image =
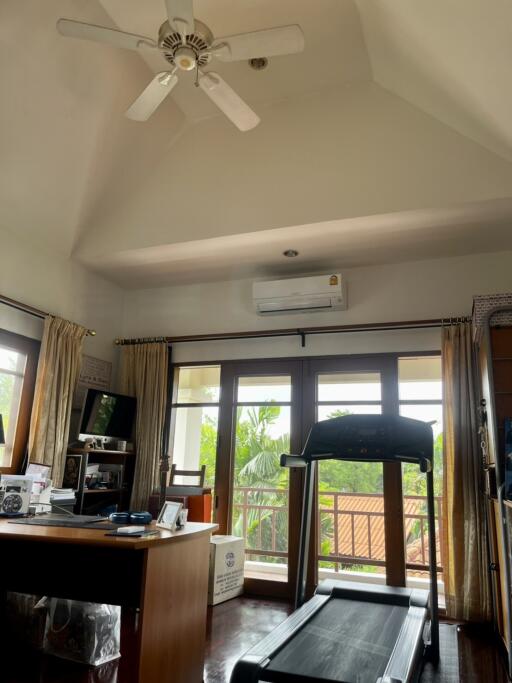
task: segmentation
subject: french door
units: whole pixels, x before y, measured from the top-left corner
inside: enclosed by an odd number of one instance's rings
[[[244,574],[246,589],[251,592],[285,597],[291,595],[295,581],[300,509],[300,473],[280,467],[279,458],[282,453],[299,453],[302,445],[301,401],[302,391],[302,369],[299,361],[254,361],[227,364],[222,367],[220,414],[218,441],[216,519],[222,529],[244,538],[246,558]]]
[[[303,482],[301,469],[282,469],[278,462],[280,453],[300,453],[310,428],[316,421],[350,413],[396,413],[398,409],[396,358],[387,356],[281,361],[257,361],[223,364],[222,369],[216,479],[216,519],[222,531],[244,537],[246,550],[245,575],[246,588],[251,592],[269,595],[291,595],[295,584]],[[310,588],[316,583],[319,574],[329,575],[329,570],[385,573],[387,582],[394,585],[405,585],[402,500],[400,468],[393,465],[325,462],[319,468],[317,497],[318,522],[314,529],[310,557]],[[367,512],[368,503],[374,507],[371,522]]]
[[[295,585],[302,499],[303,473],[300,469],[282,469],[279,464],[280,453],[300,453],[312,425],[317,421],[352,413],[404,414],[427,420],[439,419],[441,407],[440,356],[402,357],[392,354],[285,360],[228,361],[219,364],[176,367],[173,404],[173,461],[186,470],[206,465],[207,483],[214,491],[214,518],[221,533],[244,537],[246,551],[244,576],[248,593],[292,597]],[[406,581],[406,553],[410,580],[423,580],[426,530],[422,478],[415,472],[405,471],[404,492],[400,464],[325,461],[319,465],[315,503],[317,522],[313,527],[308,569],[310,591],[319,578],[345,578],[403,586]]]
[[[405,585],[405,564],[401,472],[399,464],[326,461],[319,463],[315,504],[317,516],[310,556],[310,584],[325,578],[353,578],[357,580],[386,582],[391,585]],[[349,414],[394,414],[398,413],[397,360],[392,355],[306,360],[304,371],[304,426],[310,427],[314,422]]]

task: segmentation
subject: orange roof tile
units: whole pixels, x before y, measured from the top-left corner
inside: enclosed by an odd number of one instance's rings
[[[381,561],[385,561],[384,499],[382,495],[362,494],[343,494],[329,495],[325,492],[320,492],[320,506],[322,519],[330,518],[332,526],[337,522],[337,534],[332,533],[330,540],[330,555],[360,558],[362,562],[369,559]],[[404,497],[405,531],[406,539],[414,531],[421,516],[426,514],[424,498],[422,498]],[[428,542],[426,520],[424,520],[424,541],[422,546],[421,537],[410,540],[406,547],[408,563],[423,564],[428,562]],[[440,562],[439,539],[438,540],[438,562]]]

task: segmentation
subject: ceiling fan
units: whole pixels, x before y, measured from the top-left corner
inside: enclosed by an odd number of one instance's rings
[[[244,132],[253,128],[261,121],[257,115],[224,80],[218,73],[212,71],[206,72],[202,69],[214,58],[227,62],[298,53],[304,49],[304,38],[301,28],[297,25],[283,26],[219,38],[215,38],[209,28],[193,17],[193,0],[165,0],[168,18],[160,27],[157,40],[117,30],[62,18],[57,21],[57,29],[64,36],[106,43],[117,47],[139,51],[150,49],[160,51],[173,68],[158,73],[125,113],[128,118],[139,121],[146,121],[177,84],[179,71],[196,71],[196,83],[238,129]]]

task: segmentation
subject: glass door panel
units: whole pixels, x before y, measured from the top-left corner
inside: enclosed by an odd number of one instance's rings
[[[442,569],[443,563],[440,525],[442,517],[443,465],[442,447],[443,443],[442,375],[440,355],[398,358],[399,404],[400,414],[406,417],[432,423],[434,438],[434,485],[438,568],[440,579],[440,598],[442,603],[444,589],[442,582]],[[402,468],[402,478],[405,540],[407,569],[407,586],[425,588],[428,582],[428,527],[425,476],[419,472],[417,466],[403,463]]]
[[[176,465],[178,470],[197,471],[206,466],[205,486],[212,488],[213,500],[216,501],[216,469],[220,382],[220,366],[184,366],[175,369],[172,420],[172,464]],[[174,484],[182,485],[197,485],[197,478],[176,476]],[[215,518],[215,505],[211,515]]]
[[[5,440],[5,444],[0,445],[0,467],[11,467],[18,416],[19,412],[27,359],[27,355],[0,345],[0,415],[2,415]]]
[[[257,376],[238,376],[235,406],[236,410],[234,444],[233,485],[231,520],[232,533],[244,538],[246,551],[245,574],[246,578],[288,582],[289,470],[280,466],[280,454],[290,452],[291,414],[291,375]]]
[[[333,461],[318,462],[318,579],[346,579],[352,577],[365,581],[384,580],[385,566],[384,502],[383,493],[383,467],[381,463],[343,462]],[[316,416],[318,421],[350,414],[380,414],[382,410],[381,376],[379,372],[336,372],[320,373],[316,376]]]
[[[237,407],[232,524],[232,534],[245,538],[246,556],[245,575],[254,578],[267,578],[280,581],[288,581],[288,496],[289,470],[280,466],[279,456],[290,451],[290,410],[289,406],[263,405],[265,406]]]

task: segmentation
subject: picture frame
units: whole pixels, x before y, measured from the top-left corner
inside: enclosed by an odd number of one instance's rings
[[[174,501],[166,501],[160,511],[156,524],[157,527],[165,529],[169,531],[175,531],[177,527],[177,522],[182,508],[182,504]]]
[[[68,488],[76,491],[80,489],[82,461],[82,455],[71,455],[67,454],[65,459],[64,466],[64,471],[62,483],[62,488]]]
[[[26,471],[26,475],[37,476],[47,479],[51,479],[51,467],[43,464],[29,462]]]

